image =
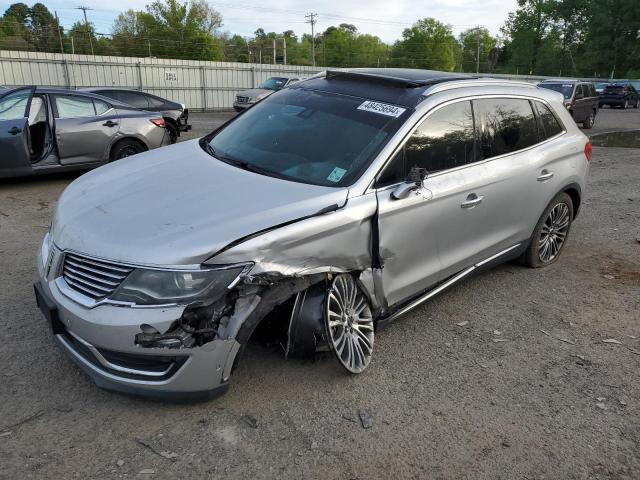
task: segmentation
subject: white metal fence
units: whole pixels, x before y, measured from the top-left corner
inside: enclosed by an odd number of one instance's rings
[[[183,103],[193,110],[222,110],[231,108],[235,93],[241,90],[255,87],[271,76],[294,75],[305,77],[315,74],[322,69],[304,66],[237,63],[126,57],[79,55],[31,52],[0,51],[0,85],[11,86],[32,85],[71,88],[106,86],[138,89]]]
[[[161,59],[140,57],[126,57],[79,55],[50,53],[7,51],[0,50],[0,85],[11,86],[33,85],[72,88],[107,86],[138,89],[183,103],[193,110],[224,110],[231,109],[235,93],[241,90],[255,87],[271,76],[290,75],[305,77],[318,73],[322,68],[303,66]],[[534,82],[547,78],[543,76],[479,74],[485,76]]]

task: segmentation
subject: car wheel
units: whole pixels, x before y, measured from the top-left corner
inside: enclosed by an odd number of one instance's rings
[[[373,351],[374,341],[374,325],[371,309],[367,298],[359,287],[353,276],[348,274],[340,274],[335,277],[329,286],[326,299],[326,310],[325,323],[327,340],[331,349],[342,366],[348,371],[355,374],[363,372],[370,363]]]
[[[529,245],[524,255],[525,264],[533,268],[543,267],[551,264],[555,262],[559,256],[566,242],[572,222],[573,216],[573,203],[570,196],[565,193],[559,193],[547,207],[538,221]]]
[[[125,139],[117,143],[112,149],[110,157],[110,161],[119,160],[142,152],[146,149],[140,143],[134,140],[129,139]]]
[[[176,127],[172,124],[168,123],[166,123],[166,127],[165,127],[169,135],[171,145],[177,142],[178,136],[178,131]]]
[[[586,129],[590,129],[593,127],[595,120],[595,115],[592,111],[589,116],[583,123],[583,128]]]

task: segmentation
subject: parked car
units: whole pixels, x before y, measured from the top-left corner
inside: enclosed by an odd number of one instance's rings
[[[545,80],[537,86],[556,91],[560,93],[564,96],[564,106],[570,112],[576,123],[582,123],[584,129],[589,129],[593,127],[599,107],[599,98],[592,83],[575,80],[560,79],[558,80]]]
[[[128,89],[121,89],[102,87],[95,87],[82,90],[94,93],[114,99],[142,110],[160,112],[165,121],[166,127],[170,137],[170,143],[176,143],[180,133],[189,131],[192,127],[188,122],[189,112],[185,105],[181,103],[171,101],[158,96],[136,90]]]
[[[234,102],[233,107],[238,113],[279,90],[300,81],[300,77],[293,77],[283,76],[281,77],[271,77],[261,84],[258,88],[241,91],[237,93]]]
[[[613,83],[606,86],[599,97],[599,102],[600,106],[607,105],[611,107],[619,107],[626,109],[630,107],[637,108],[640,106],[640,97],[637,90],[629,83],[622,84],[620,83]]]
[[[603,88],[609,84],[610,83],[606,82],[597,82],[594,84],[596,91],[596,92],[598,95],[605,89]]]
[[[370,365],[377,329],[479,270],[519,257],[529,267],[546,267],[559,259],[582,200],[592,146],[576,126],[558,93],[532,85],[421,70],[387,69],[357,69],[326,74],[275,93],[207,136],[140,155],[135,162],[117,162],[81,176],[63,191],[37,260],[39,280],[34,286],[39,307],[52,325],[55,341],[99,386],[119,391],[170,398],[200,398],[225,392],[243,349],[257,327],[279,339],[287,357],[305,356],[329,349],[348,372],[360,373]]]
[[[59,89],[51,89],[32,86],[14,89],[0,94],[0,177],[20,176],[61,170],[84,169],[97,166],[165,145],[169,143],[164,120],[156,114],[139,110],[111,99],[90,93]]]

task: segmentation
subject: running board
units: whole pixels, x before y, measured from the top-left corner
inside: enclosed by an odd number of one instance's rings
[[[502,251],[466,269],[455,275],[437,287],[427,292],[423,295],[417,298],[401,309],[394,313],[384,320],[385,323],[393,320],[399,317],[433,297],[469,275],[473,271],[510,252],[520,246],[521,242]]]

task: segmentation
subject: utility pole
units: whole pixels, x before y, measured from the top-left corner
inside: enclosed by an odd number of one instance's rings
[[[310,23],[311,27],[312,47],[312,64],[315,68],[316,64],[315,55],[315,40],[314,27],[317,21],[316,16],[317,18],[317,13],[310,13],[304,16],[308,19],[305,23]]]
[[[287,58],[286,47],[287,49],[286,42],[286,38],[283,38],[283,65],[286,65],[287,63]]]
[[[273,51],[273,64],[275,65],[277,63],[276,60],[276,41],[274,38],[273,41],[272,45]]]
[[[58,16],[57,13],[57,11],[54,11],[55,18],[56,22],[56,26],[58,33],[59,41],[60,43],[61,53],[64,53],[63,41],[62,38],[61,29]]]
[[[70,40],[71,38],[72,54],[75,54],[75,50],[74,41],[73,35],[71,35]]]
[[[480,54],[480,28],[479,24],[476,28],[477,46],[476,67],[476,73],[479,74]]]
[[[85,25],[86,32],[88,36],[91,50],[91,54],[94,55],[94,51],[92,41],[91,34],[89,29],[89,25],[87,17],[87,10],[92,10],[91,8],[84,6],[78,6],[80,7],[76,7],[76,9],[82,10],[84,15]]]
[[[152,56],[151,51],[151,44],[149,38],[148,41],[148,55],[151,59]]]

